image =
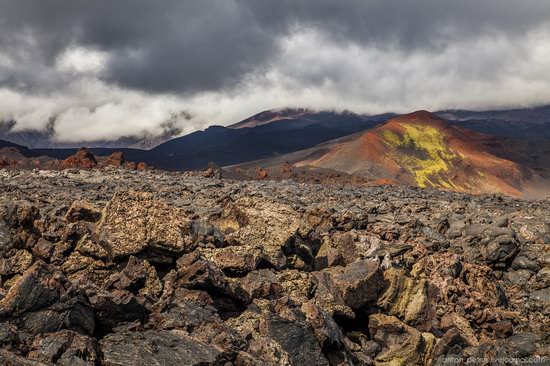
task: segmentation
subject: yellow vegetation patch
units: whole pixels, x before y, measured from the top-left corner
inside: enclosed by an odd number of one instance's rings
[[[446,135],[438,129],[431,126],[427,126],[408,124],[403,126],[405,132],[402,137],[391,131],[386,130],[382,132],[382,137],[385,142],[393,147],[401,149],[412,149],[418,151],[418,156],[413,153],[397,153],[393,157],[402,167],[410,172],[414,176],[416,183],[419,187],[433,186],[454,189],[458,188],[446,175],[450,170],[452,161],[459,156],[447,146],[445,141]]]

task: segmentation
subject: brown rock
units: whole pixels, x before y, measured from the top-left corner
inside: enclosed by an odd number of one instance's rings
[[[31,350],[28,355],[28,358],[49,364],[54,364],[63,366],[82,365],[86,365],[93,366],[99,363],[99,358],[97,344],[93,339],[71,331],[59,331],[61,332],[52,333],[45,336],[36,338],[31,346]]]
[[[172,207],[165,203],[155,200],[152,194],[143,192],[118,192],[105,208],[96,231],[100,241],[114,259],[137,254],[146,250],[168,256],[174,256],[188,251],[192,248],[189,233],[190,222],[185,211]]]
[[[122,290],[127,290],[133,293],[138,293],[143,296],[146,296],[150,298],[157,298],[162,293],[162,284],[159,279],[155,268],[146,260],[141,260],[131,256],[125,268],[120,273],[115,273],[107,280],[106,287],[108,288],[114,288]]]
[[[380,345],[381,350],[374,359],[376,365],[395,365],[397,366],[416,365],[420,366],[430,364],[432,352],[436,342],[436,338],[431,333],[422,333],[415,329],[405,324],[395,317],[378,314],[370,315],[369,322],[369,331],[373,340]]]
[[[384,277],[389,286],[378,302],[378,306],[387,311],[388,314],[396,316],[403,320],[408,324],[413,325],[417,325],[431,322],[435,315],[435,311],[428,297],[428,282],[421,276],[413,277],[409,275],[405,269],[398,269],[391,267],[384,272]],[[429,325],[424,328],[430,328]]]
[[[216,266],[211,262],[205,259],[199,254],[199,253],[195,252],[183,256],[177,261],[178,271],[178,284],[189,289],[219,291],[220,293],[227,292],[229,288],[226,275]]]
[[[89,202],[81,200],[78,200],[73,202],[69,208],[65,217],[67,221],[72,222],[76,222],[80,220],[90,222],[96,222],[100,219],[101,215],[101,210],[94,205]]]
[[[89,149],[85,148],[80,148],[77,153],[64,160],[60,162],[60,169],[90,169],[95,168],[98,164],[96,159]]]
[[[262,246],[266,261],[273,267],[281,269],[285,266],[286,260],[282,252],[282,248],[301,226],[301,215],[288,205],[257,197],[244,197],[233,203],[227,204],[221,217],[212,223],[225,234],[228,241],[233,240],[243,246],[252,247]]]
[[[105,159],[105,164],[117,167],[121,167],[126,163],[125,158],[123,153],[121,152],[113,152],[110,156]]]
[[[25,250],[18,250],[13,255],[8,258],[0,258],[0,276],[11,276],[17,274],[21,274],[31,266],[33,262],[33,258],[32,254]]]
[[[495,333],[499,338],[505,338],[511,336],[513,333],[513,325],[511,321],[509,320],[504,320],[494,323],[490,324],[490,327]]]
[[[257,174],[256,179],[259,180],[267,179],[269,177],[269,173],[266,169],[260,168],[257,169]]]
[[[450,313],[443,316],[441,320],[441,328],[445,329],[456,328],[461,334],[466,344],[470,346],[478,346],[479,342],[468,321],[456,313]]]
[[[330,277],[335,290],[338,292],[344,304],[353,309],[357,309],[367,304],[375,302],[387,286],[383,276],[383,273],[377,260],[359,260],[345,267],[336,267],[326,270]]]
[[[179,330],[163,331],[148,330],[144,332],[135,332],[113,333],[102,339],[100,343],[103,354],[103,364],[108,366],[123,365],[155,365],[180,366],[224,365],[225,353],[220,348],[198,340]]]
[[[145,171],[150,169],[150,167],[144,162],[139,162],[136,166],[136,170],[141,171]]]

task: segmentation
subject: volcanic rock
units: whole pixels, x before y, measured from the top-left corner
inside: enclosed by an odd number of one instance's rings
[[[122,169],[51,171],[0,170],[0,364],[23,365],[64,364],[93,365],[228,365],[405,365],[442,364],[452,356],[465,361],[470,357],[550,357],[550,311],[548,291],[550,284],[550,249],[544,238],[550,201],[525,201],[497,195],[475,195],[400,187],[340,187],[265,180],[244,182],[156,171],[132,172]]]
[[[64,160],[60,162],[60,169],[91,169],[97,167],[98,163],[95,157],[89,149],[85,148],[80,148],[77,153]]]
[[[100,344],[103,354],[103,362],[106,366],[139,365],[193,366],[208,365],[223,365],[224,355],[222,350],[192,338],[183,331],[174,330],[172,331],[153,331],[114,333],[101,340]]]
[[[104,244],[111,256],[118,258],[138,254],[144,251],[148,250],[169,256],[175,256],[191,249],[191,244],[188,239],[190,221],[183,210],[174,208],[162,202],[155,201],[151,194],[142,192],[122,192],[115,195],[103,211],[102,218],[97,227],[97,232],[100,242]]]

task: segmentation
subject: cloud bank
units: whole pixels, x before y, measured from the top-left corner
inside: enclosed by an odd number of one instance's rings
[[[186,133],[213,124],[229,124],[265,109],[288,106],[322,109],[349,109],[361,113],[404,112],[416,109],[470,108],[474,109],[528,106],[550,103],[550,2],[544,0],[465,0],[350,0],[346,1],[326,0],[165,0],[161,1],[131,0],[80,2],[69,0],[0,0],[0,120],[15,120],[17,129],[40,129],[53,120],[58,141],[112,140],[122,136],[160,134],[166,121],[181,111],[188,111],[194,118],[174,121]]]

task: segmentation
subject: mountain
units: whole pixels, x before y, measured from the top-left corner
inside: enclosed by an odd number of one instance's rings
[[[0,149],[3,148],[15,148],[23,150],[24,150],[28,149],[24,146],[16,144],[15,143],[3,140],[0,140]]]
[[[375,128],[322,144],[310,149],[260,161],[243,164],[240,168],[248,168],[254,166],[271,167],[287,163],[293,166],[311,166],[339,171],[350,174],[379,179],[391,179],[403,184],[480,193],[497,192],[520,197],[535,177],[533,170],[522,163],[522,158],[515,155],[495,137],[452,125],[433,114],[425,111],[419,111],[407,115],[396,117]]]
[[[229,127],[215,126],[170,140],[149,150],[136,149],[121,147],[91,148],[92,153],[97,156],[106,156],[118,151],[123,152],[128,160],[142,162],[159,169],[178,171],[202,169],[212,162],[221,165],[232,165],[265,158],[309,148],[321,143],[367,129],[383,122],[390,118],[392,114],[369,116],[360,115],[349,112],[313,112],[304,110],[299,113],[288,110],[275,110],[269,113],[278,114],[281,118],[263,123],[246,126],[237,124]],[[77,152],[77,148],[50,149],[34,148],[29,151],[28,156],[47,156],[59,159],[64,159]],[[258,120],[268,111],[250,118]]]
[[[219,165],[231,165],[278,155],[309,148],[321,143],[357,132],[374,126],[388,119],[389,115],[366,116],[354,114],[349,112],[340,113],[334,112],[313,112],[305,110],[274,110],[257,115],[229,127],[214,126],[167,142],[152,149],[144,156],[134,160],[144,161],[157,168],[171,170],[191,170],[204,168],[209,162],[214,162]],[[124,153],[132,158],[132,152]]]
[[[309,109],[299,108],[286,108],[282,109],[275,109],[264,111],[235,124],[227,127],[232,129],[251,128],[260,126],[269,125],[276,129],[296,129],[314,125],[340,129],[354,132],[387,120],[396,114],[390,113],[372,116],[362,114],[358,114],[348,111],[339,112],[331,111],[314,111]],[[290,123],[280,123],[282,122],[292,122]]]
[[[215,126],[170,140],[149,150],[119,147],[91,148],[91,152],[98,157],[109,156],[119,150],[129,161],[142,162],[158,169],[177,171],[202,169],[211,163],[220,166],[239,166],[241,170],[231,176],[248,178],[293,179],[299,181],[328,181],[345,182],[348,176],[360,177],[361,183],[385,182],[477,192],[500,192],[517,196],[534,186],[550,193],[550,185],[544,177],[550,172],[550,107],[482,112],[459,110],[440,111],[433,114],[423,111],[401,117],[391,113],[369,116],[346,112],[323,111],[317,112],[306,109],[276,109],[263,112],[227,127]],[[53,158],[61,161],[77,153],[78,149],[28,149],[20,145],[17,149],[25,157],[36,159]],[[292,169],[283,166],[285,162],[291,162]],[[268,169],[277,166],[282,169]]]
[[[550,106],[541,106],[532,108],[489,111],[451,110],[436,112],[437,115],[454,125],[489,134],[500,138],[521,157],[531,165],[550,171]]]

